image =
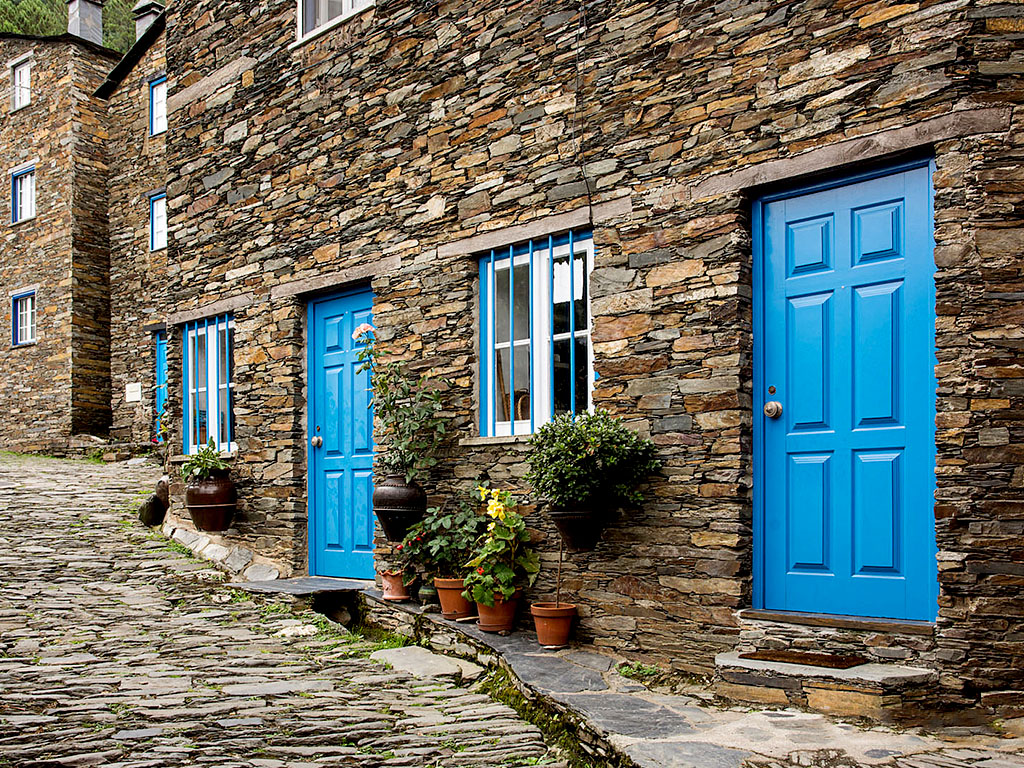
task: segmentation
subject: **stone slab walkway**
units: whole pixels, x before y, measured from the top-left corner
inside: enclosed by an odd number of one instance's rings
[[[0,767],[37,768],[67,766],[126,768],[189,766],[284,768],[343,766],[428,767],[559,765],[537,730],[505,706],[456,683],[457,676],[421,679],[366,658],[380,646],[345,632],[287,596],[254,596],[224,586],[223,574],[178,551],[133,520],[129,506],[140,490],[150,491],[160,473],[154,465],[97,465],[79,461],[23,458],[0,454]]]
[[[695,684],[690,692],[668,694],[649,689],[635,679],[621,675],[615,657],[585,649],[543,650],[531,633],[518,631],[505,637],[482,632],[472,623],[451,622],[412,603],[386,604],[376,591],[364,593],[373,620],[396,632],[410,635],[437,650],[468,657],[492,666],[501,661],[533,698],[543,700],[550,709],[580,723],[580,740],[595,752],[610,751],[626,757],[638,768],[780,768],[806,766],[894,768],[1024,768],[1024,739],[950,729],[934,732],[863,726],[793,709],[760,710],[747,707],[717,707],[713,696]]]

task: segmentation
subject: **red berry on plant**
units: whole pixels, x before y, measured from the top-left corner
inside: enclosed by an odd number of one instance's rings
[[[485,571],[483,571],[485,570],[481,567],[478,568],[478,573],[481,575],[483,575]]]

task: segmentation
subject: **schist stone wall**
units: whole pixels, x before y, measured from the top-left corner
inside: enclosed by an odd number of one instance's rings
[[[72,433],[105,434],[109,420],[109,389],[105,381],[108,341],[106,318],[106,214],[101,200],[106,171],[102,142],[105,132],[99,108],[90,95],[117,55],[63,39],[49,41],[7,37],[0,39],[0,60],[6,62],[32,51],[32,104],[11,113],[10,68],[3,69],[0,132],[0,155],[4,156],[5,191],[0,197],[0,216],[4,230],[0,258],[0,297],[5,301],[0,328],[3,335],[0,358],[0,447],[55,452],[65,451]],[[10,170],[33,160],[36,168],[36,218],[11,224]],[[37,343],[12,348],[11,295],[35,288],[37,303]]]
[[[762,643],[762,628],[743,630],[735,612],[751,604],[752,297],[750,199],[762,188],[909,156],[934,156],[938,368],[938,452],[936,516],[941,580],[940,613],[935,635],[906,655],[943,670],[942,683],[952,695],[1024,683],[1021,538],[1024,529],[1022,428],[1021,203],[1021,10],[979,2],[680,2],[587,4],[585,24],[574,8],[550,2],[383,3],[305,45],[295,46],[295,2],[185,1],[173,6],[168,33],[168,68],[179,80],[172,90],[168,191],[172,236],[169,293],[180,316],[233,311],[238,328],[235,356],[237,457],[243,511],[233,539],[301,574],[306,562],[304,312],[308,291],[370,282],[380,336],[415,367],[451,380],[445,403],[454,438],[431,486],[436,498],[481,476],[523,492],[523,442],[477,439],[476,251],[489,232],[497,243],[593,223],[597,259],[592,279],[597,404],[621,415],[658,444],[664,468],[648,489],[648,502],[610,527],[596,551],[568,557],[567,593],[581,608],[581,637],[682,671],[708,673],[717,651]],[[548,567],[557,555],[557,540],[544,515],[526,507]],[[180,381],[180,332],[170,346],[170,381]],[[181,393],[172,386],[169,404],[180,445]],[[885,636],[854,631],[852,643],[875,648]],[[552,566],[530,596],[551,592]],[[387,563],[388,547],[379,540],[379,563]]]
[[[107,102],[110,133],[111,182],[109,189],[110,230],[111,340],[112,440],[148,444],[156,433],[155,389],[156,370],[154,329],[162,323],[165,314],[168,267],[167,249],[151,250],[150,231],[150,197],[164,188],[166,177],[165,133],[150,136],[150,80],[166,70],[164,35],[159,35]],[[142,384],[141,402],[127,402],[126,387],[130,384]]]

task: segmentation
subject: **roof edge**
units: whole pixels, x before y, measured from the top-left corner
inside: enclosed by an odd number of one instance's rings
[[[98,98],[106,100],[110,98],[131,72],[151,46],[165,30],[166,24],[166,12],[161,12],[149,27],[134,43],[108,74],[105,80],[96,90],[93,95]]]
[[[17,39],[41,42],[64,43],[74,43],[91,51],[110,58],[118,59],[122,56],[121,52],[106,47],[69,33],[49,36],[24,34],[11,32],[0,32],[0,39]]]

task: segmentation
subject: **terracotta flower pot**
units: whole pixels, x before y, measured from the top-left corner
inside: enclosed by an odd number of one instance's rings
[[[189,483],[185,488],[186,505],[197,529],[206,532],[220,532],[228,530],[236,510],[237,500],[235,484],[226,473],[216,473],[205,479]]]
[[[500,594],[495,594],[493,606],[488,606],[482,603],[476,602],[479,618],[478,624],[481,631],[493,633],[512,630],[514,625],[516,613],[521,594],[518,590],[507,602]]]
[[[409,591],[403,581],[403,576],[402,572],[383,571],[381,574],[383,589],[383,599],[397,602],[406,601],[410,599]]]
[[[433,582],[438,594],[443,618],[453,620],[470,617],[475,614],[474,605],[461,594],[465,588],[463,579],[434,578]]]
[[[573,621],[577,612],[576,604],[545,602],[531,604],[531,612],[533,616],[539,644],[544,647],[559,648],[567,645]]]
[[[551,509],[548,513],[555,525],[567,549],[571,551],[588,551],[594,549],[607,523],[606,516],[594,510],[590,509],[556,510]]]
[[[406,483],[403,475],[390,475],[375,484],[372,497],[374,512],[388,541],[399,542],[403,540],[410,526],[424,518],[427,506],[427,497],[422,488],[415,482]]]

